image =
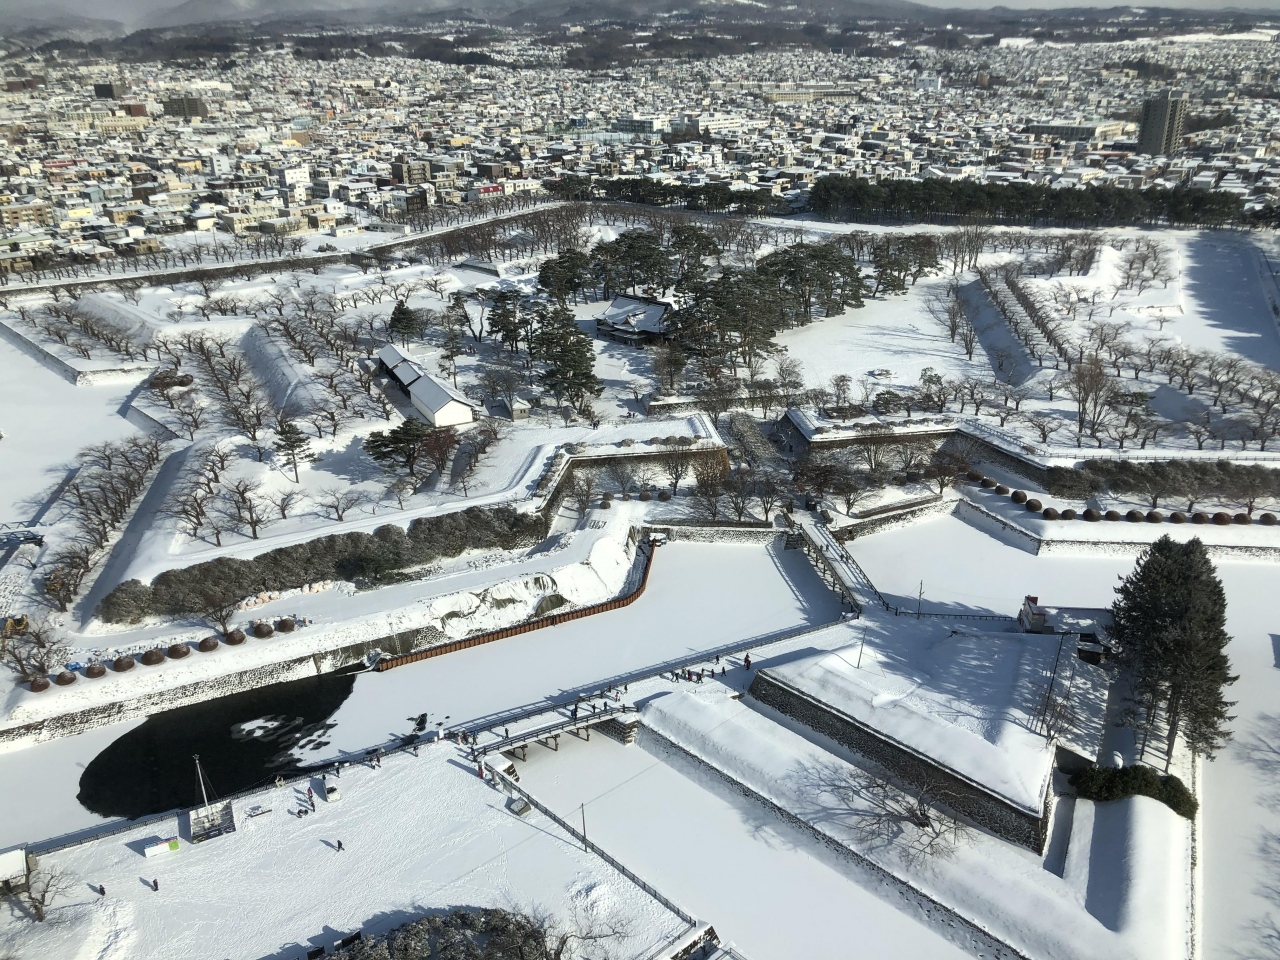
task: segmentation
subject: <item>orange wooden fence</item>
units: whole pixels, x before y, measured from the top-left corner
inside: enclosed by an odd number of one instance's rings
[[[622,608],[632,603],[645,592],[654,556],[654,544],[649,544],[641,579],[636,589],[627,596],[561,613],[556,613],[522,622],[511,626],[397,656],[388,657],[379,661],[375,669],[380,672],[433,657],[474,647],[495,641],[585,617]]]

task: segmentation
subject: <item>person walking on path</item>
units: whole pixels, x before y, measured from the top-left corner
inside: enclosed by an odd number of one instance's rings
[[[105,886],[100,884],[98,887],[98,892],[100,896],[105,897]]]
[[[152,887],[154,892],[158,892],[159,886],[158,879],[153,879],[152,883]]]
[[[336,852],[341,852],[345,849],[342,841],[338,839],[336,847]]]
[[[749,671],[751,670],[751,659],[749,653],[744,656],[744,665],[746,670]]]

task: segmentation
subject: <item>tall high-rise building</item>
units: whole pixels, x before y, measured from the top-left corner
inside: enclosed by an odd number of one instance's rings
[[[1166,91],[1159,96],[1144,101],[1141,117],[1141,127],[1138,147],[1139,153],[1154,156],[1169,156],[1175,152],[1182,137],[1187,104],[1186,94],[1178,91]]]
[[[104,99],[119,100],[128,92],[128,86],[125,82],[113,81],[111,82],[95,82],[93,86],[95,99]]]
[[[208,107],[201,98],[189,96],[181,96],[163,100],[164,115],[169,116],[174,116],[186,118],[199,117],[203,118],[209,115]]]

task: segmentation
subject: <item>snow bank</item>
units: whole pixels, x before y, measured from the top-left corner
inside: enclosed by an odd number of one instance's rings
[[[1111,850],[1120,831],[1095,846],[1103,848],[1089,863],[1089,883],[1099,882],[1099,901],[1118,897],[1122,906],[1107,913],[1082,899],[1077,887],[1045,869],[1039,858],[981,832],[959,845],[950,859],[935,858],[922,865],[908,866],[892,843],[867,844],[854,838],[859,809],[851,805],[847,789],[839,790],[855,767],[738,702],[679,692],[652,700],[640,710],[644,725],[821,832],[951,909],[1005,943],[1030,956],[1070,960],[1169,960],[1186,955],[1189,868],[1185,851],[1189,824],[1158,803],[1150,802],[1120,828],[1126,833],[1118,865]],[[1105,817],[1123,820],[1128,814],[1108,810]]]

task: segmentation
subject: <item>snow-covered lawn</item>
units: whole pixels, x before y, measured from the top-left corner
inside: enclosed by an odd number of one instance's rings
[[[585,743],[567,737],[556,754],[535,745],[519,768],[521,783],[564,818],[585,814],[588,835],[695,914],[713,923],[722,940],[733,942],[749,956],[785,960],[863,956],[897,960],[956,960],[969,954],[922,923],[920,919],[862,887],[848,865],[800,829],[785,823],[716,778],[675,768],[638,746],[624,747],[602,736]]]
[[[118,440],[138,433],[119,413],[133,384],[116,383],[96,386],[74,386],[0,337],[0,434],[0,523],[24,521],[36,516],[54,487],[61,482],[75,465],[75,455],[81,447],[100,442]]]
[[[0,917],[0,945],[43,960],[206,960],[211,957],[290,959],[356,931],[377,934],[424,915],[460,907],[490,906],[551,915],[564,925],[614,921],[624,924],[628,934],[613,947],[621,957],[646,957],[681,934],[686,924],[536,811],[521,819],[505,809],[505,796],[485,783],[448,743],[389,758],[378,768],[349,766],[336,781],[342,798],[332,804],[317,798],[317,812],[299,819],[292,814],[306,805],[305,783],[236,801],[238,831],[197,846],[185,842],[186,820],[153,824],[41,858],[41,865],[65,871],[71,888],[38,926],[12,901]],[[180,851],[146,859],[141,850],[149,838],[184,836]],[[249,819],[249,806],[270,807],[269,813]],[[311,785],[320,798],[324,788],[317,777]]]
[[[906,294],[866,300],[866,305],[829,318],[817,318],[810,324],[782,332],[776,339],[791,357],[799,360],[808,386],[827,386],[834,375],[844,374],[854,378],[854,401],[861,400],[856,383],[876,370],[889,370],[890,374],[870,380],[873,391],[918,386],[921,371],[928,366],[944,378],[987,377],[991,369],[981,350],[968,362],[959,343],[951,343],[942,327],[924,310],[927,297],[944,284],[940,279],[918,281]]]

